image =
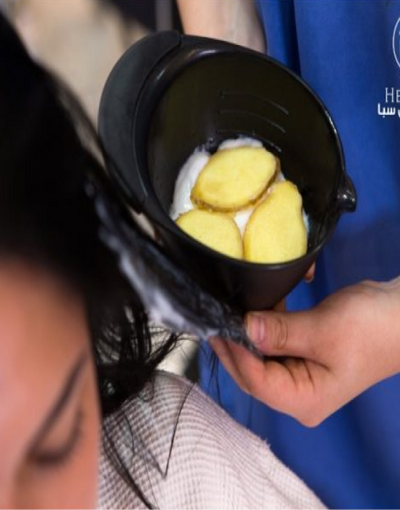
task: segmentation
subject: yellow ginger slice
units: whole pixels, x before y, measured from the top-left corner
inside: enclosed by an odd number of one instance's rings
[[[240,147],[218,151],[212,156],[201,172],[192,191],[191,198],[194,203],[201,207],[223,212],[236,211],[244,208],[255,202],[264,192],[275,176],[277,164],[275,156],[262,147]]]
[[[243,242],[238,227],[232,218],[224,214],[211,212],[203,210],[194,209],[180,216],[177,221],[178,226],[195,239],[213,249],[225,255],[239,259],[243,258]]]
[[[244,237],[244,247],[245,261],[261,263],[283,263],[300,257],[307,252],[307,232],[302,213],[302,198],[296,186],[288,181],[276,183],[265,200],[254,211],[247,225]]]

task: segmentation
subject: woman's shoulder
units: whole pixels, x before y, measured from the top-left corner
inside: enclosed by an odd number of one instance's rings
[[[264,442],[238,424],[231,418],[197,386],[183,378],[164,372],[158,372],[154,380],[140,396],[125,403],[122,409],[106,424],[131,475],[143,492],[155,506],[194,508],[227,508],[278,507],[282,508],[321,507],[320,503],[298,478],[282,465]],[[126,484],[118,477],[103,450],[100,474],[100,501],[103,506],[126,506],[128,500],[135,506],[140,504]]]

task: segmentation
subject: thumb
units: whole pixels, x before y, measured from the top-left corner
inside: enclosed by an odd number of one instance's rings
[[[246,320],[248,335],[258,349],[265,354],[271,356],[283,356],[300,357],[308,359],[315,359],[320,338],[318,325],[320,321],[319,313],[314,310],[305,312],[285,313],[270,311],[272,312],[261,312],[248,314]]]

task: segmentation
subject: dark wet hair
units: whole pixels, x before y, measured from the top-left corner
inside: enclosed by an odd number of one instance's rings
[[[97,370],[99,392],[103,418],[118,410],[127,399],[138,394],[153,377],[156,368],[177,341],[177,335],[165,333],[163,341],[152,342],[153,331],[140,299],[119,271],[116,258],[100,239],[101,226],[93,199],[93,188],[107,186],[109,195],[114,192],[101,159],[101,149],[93,129],[84,112],[66,88],[41,66],[31,59],[12,28],[0,14],[0,257],[17,257],[51,271],[78,291],[85,299]],[[123,463],[113,442],[111,434],[103,429],[104,448],[120,474],[147,506],[151,506]]]

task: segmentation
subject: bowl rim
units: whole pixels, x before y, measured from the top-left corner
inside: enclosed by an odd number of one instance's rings
[[[321,112],[327,123],[332,134],[342,175],[338,185],[337,194],[339,194],[344,180],[349,179],[345,166],[345,161],[341,139],[332,117],[326,106],[313,89],[300,77],[290,69],[272,57],[247,48],[217,40],[195,36],[181,35],[182,43],[156,65],[152,73],[148,76],[147,80],[161,73],[165,79],[165,59],[169,60],[168,65],[170,69],[174,59],[180,56],[180,64],[175,71],[175,77],[189,67],[207,58],[216,58],[221,55],[229,55],[238,52],[260,60],[266,61],[275,66],[295,80],[310,96]],[[261,268],[267,270],[277,270],[288,269],[302,263],[313,261],[334,232],[342,212],[339,206],[335,212],[335,216],[327,233],[321,241],[311,250],[302,256],[289,261],[277,263],[267,263],[251,262],[241,259],[232,258],[219,252],[196,240],[181,229],[170,216],[161,203],[153,187],[150,178],[143,181],[148,196],[143,206],[143,213],[160,228],[168,230],[171,234],[176,235],[183,241],[190,244],[193,248],[204,251],[210,256],[214,256],[222,262],[228,262],[232,265],[244,269]],[[153,106],[153,110],[147,113],[148,119],[145,138],[147,139],[152,115],[160,99],[168,88],[168,85],[162,92]],[[135,117],[140,107],[146,88],[144,86],[136,104]],[[136,126],[134,121],[132,132],[132,143],[135,148],[134,134]],[[152,207],[146,207],[150,201],[153,201]],[[154,206],[159,210],[153,215]],[[149,176],[148,168],[146,160],[146,172]],[[162,218],[158,219],[161,213]],[[205,139],[204,144],[208,143]]]

